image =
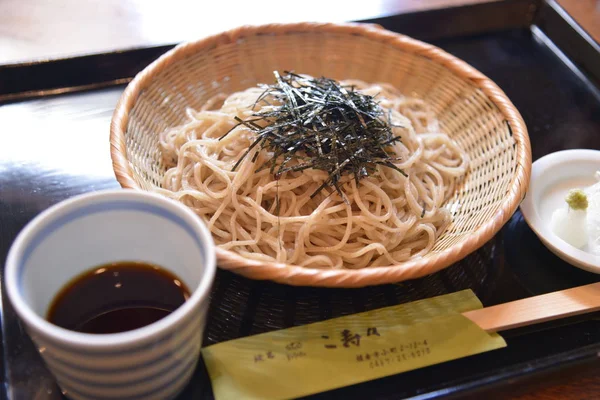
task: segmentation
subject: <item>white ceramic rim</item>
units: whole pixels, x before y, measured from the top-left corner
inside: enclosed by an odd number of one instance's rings
[[[531,184],[530,189],[520,207],[526,222],[546,247],[562,259],[575,266],[593,273],[600,273],[600,257],[591,254],[576,248],[570,245],[558,237],[549,229],[540,216],[534,203],[535,193],[531,191],[537,185]],[[532,183],[536,182],[546,173],[566,163],[589,162],[598,163],[600,168],[600,151],[587,149],[575,149],[555,152],[547,155],[534,162],[532,166],[531,181]]]
[[[185,319],[196,310],[199,303],[209,300],[209,294],[216,272],[216,252],[212,236],[200,218],[188,208],[174,200],[152,193],[128,189],[111,189],[82,194],[60,202],[43,211],[25,226],[12,244],[7,257],[5,272],[5,282],[8,296],[18,316],[29,326],[39,333],[57,343],[64,343],[71,347],[104,350],[109,348],[113,350],[130,345],[147,343],[166,331],[172,330],[181,320]],[[154,323],[138,329],[119,333],[98,335],[76,332],[54,325],[35,313],[25,302],[18,287],[18,266],[24,250],[36,233],[54,219],[56,215],[81,207],[91,201],[111,201],[116,199],[149,203],[175,214],[184,219],[198,236],[199,240],[204,244],[206,257],[204,274],[200,279],[200,283],[185,303],[169,315]]]

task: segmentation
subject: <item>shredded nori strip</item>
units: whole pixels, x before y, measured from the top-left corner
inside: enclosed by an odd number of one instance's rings
[[[352,86],[344,86],[332,79],[304,77],[285,70],[283,76],[274,71],[276,83],[269,85],[261,85],[264,91],[255,102],[253,109],[261,103],[268,105],[245,120],[236,117],[237,124],[232,130],[241,125],[255,132],[256,139],[233,167],[233,171],[254,148],[259,147],[253,158],[255,162],[260,150],[272,151],[273,157],[257,169],[261,170],[268,168],[277,180],[285,172],[315,169],[326,171],[329,176],[311,197],[315,196],[325,188],[335,189],[347,203],[340,186],[344,175],[352,176],[358,186],[361,179],[374,173],[379,164],[406,174],[393,163],[399,159],[393,151],[392,144],[402,139],[393,133],[390,113],[385,112],[373,96],[362,94]]]

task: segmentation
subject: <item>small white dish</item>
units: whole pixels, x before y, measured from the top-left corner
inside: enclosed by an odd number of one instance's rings
[[[600,151],[580,149],[555,152],[543,157],[533,163],[530,184],[526,197],[520,206],[523,216],[530,227],[549,250],[568,263],[579,268],[595,273],[600,273],[600,257],[577,248],[564,241],[551,230],[551,219],[553,211],[564,205],[566,195],[570,189],[587,187],[597,182],[593,176],[600,168]]]

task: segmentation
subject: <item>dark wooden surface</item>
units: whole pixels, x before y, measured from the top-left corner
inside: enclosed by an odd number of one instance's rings
[[[562,399],[595,400],[600,398],[600,364],[594,364],[564,372],[547,374],[535,380],[528,382],[524,382],[519,385],[510,385],[504,388],[500,388],[495,392],[489,393],[488,400],[502,400],[506,399],[521,400],[553,400]]]
[[[557,373],[548,373],[525,382],[513,383],[508,382],[503,386],[494,388],[468,397],[464,400],[479,400],[481,399],[490,400],[560,400],[567,399],[571,400],[597,400],[600,395],[600,381],[598,377],[600,374],[600,365],[596,363],[595,365],[588,365]]]
[[[191,39],[246,23],[282,22],[314,19],[311,9],[318,5],[322,11],[319,20],[338,21],[374,17],[386,14],[496,0],[391,0],[367,1],[354,5],[339,1],[306,1],[294,11],[282,10],[280,1],[251,2],[221,1],[219,7],[210,12],[201,1],[174,0],[168,1],[115,0],[0,0],[0,63],[11,63],[132,47],[169,43]],[[493,399],[544,400],[567,399],[600,399],[600,365],[596,364],[513,384],[509,382],[504,386],[480,395]],[[596,41],[600,38],[600,0],[559,0],[559,2]],[[82,159],[82,175],[94,174],[105,160]],[[44,143],[38,145],[38,163],[47,162]],[[55,188],[58,198],[77,193],[63,193],[58,182]],[[23,177],[29,186],[34,185],[39,176]],[[112,177],[106,176],[101,186],[112,187]],[[88,110],[99,115],[110,113],[110,107],[104,110]],[[75,131],[70,134],[75,144],[81,138]],[[50,204],[37,204],[32,208],[41,210]],[[3,144],[3,146],[17,145],[17,141]],[[18,154],[12,153],[15,162],[19,162]],[[58,146],[50,140],[46,146]],[[55,171],[60,171],[61,165],[54,165]],[[12,198],[4,198],[5,203],[10,204]],[[43,179],[53,179],[53,172]],[[78,162],[70,158],[64,162]],[[18,193],[13,193],[15,199],[19,198]]]

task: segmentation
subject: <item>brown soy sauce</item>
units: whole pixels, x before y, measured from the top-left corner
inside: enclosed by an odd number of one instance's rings
[[[99,334],[118,333],[140,328],[162,319],[183,304],[190,295],[190,291],[178,277],[162,268],[155,265],[136,262],[119,262],[96,267],[73,279],[57,294],[50,306],[47,316],[48,321],[66,329],[86,333]]]

